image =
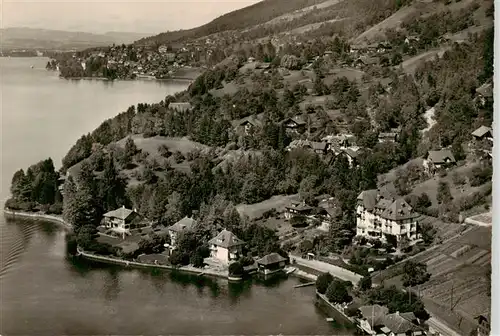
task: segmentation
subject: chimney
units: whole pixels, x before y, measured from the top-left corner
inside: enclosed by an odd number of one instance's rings
[[[125,205],[122,205],[122,208],[125,209]]]
[[[398,311],[396,311],[396,315],[398,315],[399,317],[400,313],[399,311]]]

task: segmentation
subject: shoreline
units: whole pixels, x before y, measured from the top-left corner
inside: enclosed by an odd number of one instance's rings
[[[84,251],[78,250],[77,256],[78,255],[88,260],[104,263],[123,266],[127,268],[131,267],[140,268],[161,269],[173,271],[177,271],[202,276],[207,276],[228,279],[229,274],[214,271],[205,269],[199,269],[189,266],[178,267],[166,265],[157,265],[132,261],[93,254]],[[30,213],[22,211],[3,209],[4,215],[14,218],[18,217],[32,219],[39,219],[49,221],[57,224],[63,227],[67,230],[71,230],[72,226],[66,222],[59,216],[40,213]],[[313,275],[297,270],[296,270],[288,275],[301,279],[311,281],[317,278]]]
[[[91,80],[102,81],[107,81],[111,82],[118,81],[125,81],[123,82],[130,81],[194,81],[197,77],[193,78],[189,77],[179,77],[163,78],[157,79],[159,78],[141,78],[141,77],[133,79],[111,79],[103,77],[65,77],[59,76],[60,79],[71,80],[86,80],[93,81]]]
[[[37,213],[33,212],[33,213],[22,211],[6,209],[1,209],[5,216],[6,215],[14,218],[16,217],[36,219],[40,219],[52,222],[57,224],[63,227],[68,230],[72,230],[72,225],[68,223],[60,216],[56,215],[52,215],[41,213]]]

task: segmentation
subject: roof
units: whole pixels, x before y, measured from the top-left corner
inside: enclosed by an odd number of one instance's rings
[[[196,223],[197,222],[193,219],[186,216],[168,228],[170,231],[177,232],[181,232],[191,230]]]
[[[378,58],[375,57],[361,56],[356,60],[361,62],[367,65],[371,65],[376,64],[379,62]]]
[[[291,122],[298,125],[305,125],[306,123],[303,119],[298,117],[293,117],[295,118],[288,118],[283,121],[284,126],[285,125]]]
[[[224,230],[220,232],[217,236],[211,239],[208,243],[212,245],[214,245],[225,248],[228,248],[236,246],[244,245],[244,242],[231,232],[225,229]]]
[[[326,142],[311,142],[312,149],[317,150],[326,150],[328,143]]]
[[[247,123],[249,123],[254,126],[257,127],[262,127],[263,125],[262,121],[256,116],[254,115],[253,115],[234,121],[233,123],[232,121],[233,127],[242,126]]]
[[[485,83],[478,88],[477,87],[476,92],[480,94],[485,97],[493,97],[493,91],[492,84],[490,83]]]
[[[477,137],[481,137],[485,136],[488,132],[491,134],[492,134],[492,129],[489,127],[483,125],[483,126],[480,127],[473,132],[472,131],[472,135]]]
[[[191,104],[188,102],[179,102],[177,103],[173,102],[169,104],[168,107],[172,109],[176,109],[182,112],[183,112],[192,108]]]
[[[402,198],[397,199],[388,206],[381,215],[384,218],[397,221],[401,220],[414,218],[419,216],[413,210],[413,208]]]
[[[105,213],[103,216],[107,218],[116,218],[124,220],[129,217],[132,213],[137,213],[133,210],[131,210],[124,207],[126,206],[122,206],[122,207],[112,211]]]
[[[308,211],[313,209],[312,207],[305,204],[301,204],[293,205],[293,204],[290,206],[286,206],[287,209],[294,209],[298,211]]]
[[[279,263],[288,260],[277,253],[271,253],[256,261],[258,262],[256,263],[263,265],[267,265]]]
[[[397,137],[397,133],[393,132],[383,132],[378,135],[379,138],[393,138]]]
[[[367,190],[363,191],[358,195],[357,200],[360,201],[365,209],[370,210],[374,208],[376,206],[377,202],[378,190],[374,189],[370,190]]]
[[[344,152],[352,158],[357,158],[359,156],[359,152],[354,150],[351,148],[346,148],[342,150]]]
[[[438,151],[429,151],[427,155],[428,160],[430,160],[434,163],[445,163],[448,159],[452,162],[456,162],[456,161],[452,152],[448,149],[442,149]]]
[[[384,323],[384,318],[388,313],[389,311],[387,307],[384,307],[376,304],[376,305],[367,306],[363,306],[359,308],[363,317],[364,318],[365,318],[372,328],[375,326],[383,325]]]
[[[411,331],[421,330],[422,329],[410,321],[412,321],[416,319],[413,313],[407,313],[401,314],[397,312],[395,313],[386,315],[384,318],[384,325],[394,333],[396,334],[405,333]]]

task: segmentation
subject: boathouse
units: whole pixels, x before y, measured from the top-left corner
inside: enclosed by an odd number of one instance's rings
[[[283,257],[277,253],[270,253],[257,261],[258,267],[258,271],[266,275],[276,273],[282,271],[286,265],[287,259]]]

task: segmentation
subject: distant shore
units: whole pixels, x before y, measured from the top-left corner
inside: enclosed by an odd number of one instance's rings
[[[7,209],[3,209],[3,213],[9,217],[19,217],[35,219],[40,219],[49,221],[54,222],[63,226],[67,229],[72,229],[72,225],[66,222],[61,216],[55,215],[43,214],[45,213],[27,212]]]
[[[183,81],[191,81],[195,80],[198,76],[194,77],[181,77],[159,78],[152,78],[140,77],[132,79],[111,79],[103,77],[64,77],[60,75],[59,78],[67,80],[86,80],[107,81],[142,81],[170,81],[174,80]]]

